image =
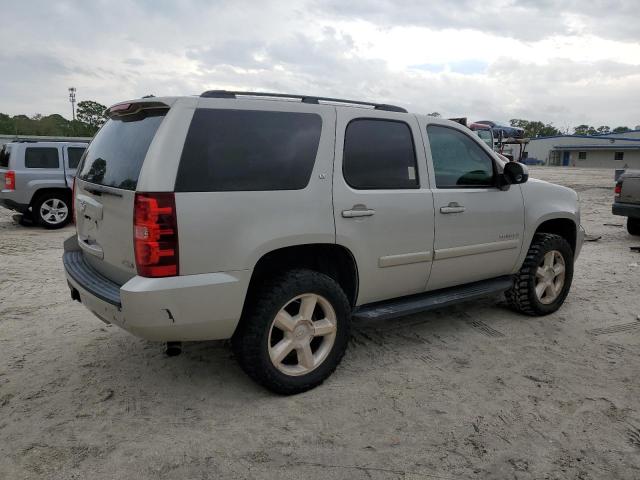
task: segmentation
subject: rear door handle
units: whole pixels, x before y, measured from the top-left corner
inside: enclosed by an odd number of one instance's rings
[[[451,202],[445,207],[441,207],[440,210],[441,213],[444,214],[461,213],[465,211],[465,207],[460,205],[456,202]]]
[[[360,204],[354,206],[349,210],[342,210],[342,217],[347,218],[353,218],[371,216],[375,214],[375,210],[369,209],[364,205]]]

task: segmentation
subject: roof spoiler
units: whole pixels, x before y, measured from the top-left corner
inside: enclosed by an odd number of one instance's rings
[[[139,101],[133,100],[113,105],[105,110],[104,115],[111,119],[130,115],[134,115],[144,110],[170,109],[169,105],[156,101]]]

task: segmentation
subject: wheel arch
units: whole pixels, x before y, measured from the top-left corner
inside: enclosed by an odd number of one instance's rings
[[[30,206],[33,206],[37,199],[44,195],[49,194],[56,193],[60,193],[67,197],[67,200],[71,201],[72,191],[69,187],[43,187],[36,190],[33,194],[30,202]],[[68,206],[71,207],[71,205]]]
[[[314,243],[283,247],[265,253],[257,262],[253,270],[245,300],[245,307],[257,287],[261,284],[264,279],[287,270],[298,268],[306,268],[326,274],[337,282],[344,291],[351,305],[354,306],[358,295],[358,274],[356,261],[351,251],[345,247],[337,244],[327,243]]]
[[[536,228],[534,235],[538,233],[546,233],[559,235],[567,241],[571,247],[573,252],[575,253],[576,249],[578,226],[573,218],[564,217],[548,218],[541,222]]]

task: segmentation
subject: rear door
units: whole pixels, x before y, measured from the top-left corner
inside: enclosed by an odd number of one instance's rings
[[[361,108],[338,109],[336,136],[336,148],[334,178],[334,213],[337,243],[344,245],[353,253],[357,264],[360,282],[358,304],[362,304],[425,291],[430,270],[433,244],[433,197],[428,185],[425,157],[418,125],[414,116],[401,113],[385,113],[384,118],[376,118],[378,111],[368,118]]]
[[[75,207],[78,242],[84,253],[85,258],[97,271],[121,285],[136,274],[133,240],[133,215],[135,194],[141,169],[150,146],[167,112],[167,108],[142,109],[136,114],[118,117],[108,120],[90,144],[77,175]]]
[[[453,126],[434,123],[426,125],[425,132],[433,173],[435,220],[434,262],[427,290],[433,290],[491,278],[512,273],[520,253],[524,228],[524,204],[520,186],[512,185],[506,192],[497,188],[497,162],[473,134]]]

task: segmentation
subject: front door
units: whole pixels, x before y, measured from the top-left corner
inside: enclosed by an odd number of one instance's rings
[[[337,118],[334,178],[334,213],[337,243],[346,246],[353,254],[357,263],[359,278],[359,293],[357,303],[362,304],[425,291],[431,265],[433,242],[433,197],[428,185],[428,173],[418,125],[415,117],[401,113],[385,113],[384,118],[363,117],[362,109],[339,109]],[[379,117],[377,111],[372,117]]]
[[[433,165],[432,185],[434,185],[435,229],[434,260],[428,287],[428,291],[490,278],[512,273],[520,253],[524,224],[524,207],[520,185],[512,185],[506,192],[497,188],[497,164],[491,153],[469,132],[447,125],[433,123],[426,127],[427,141]]]

